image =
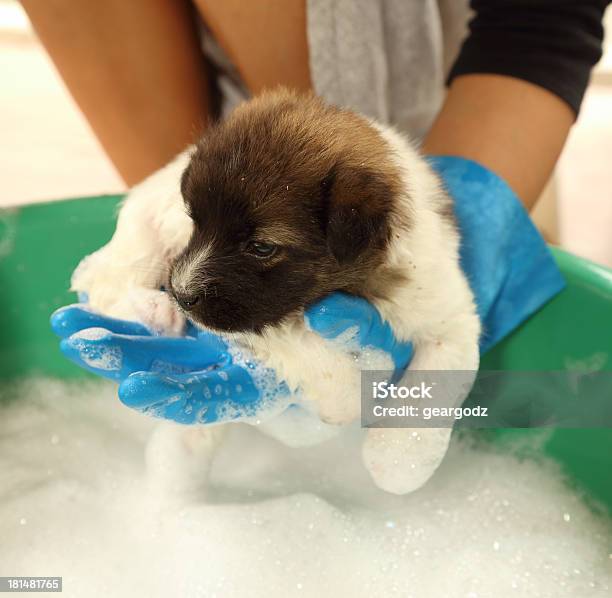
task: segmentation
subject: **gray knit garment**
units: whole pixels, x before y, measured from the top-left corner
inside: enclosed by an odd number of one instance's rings
[[[456,55],[465,30],[468,15],[467,0],[307,0],[307,31],[311,77],[316,93],[333,104],[348,107],[383,123],[392,124],[419,140],[428,129],[442,102],[445,76]],[[249,95],[232,65],[208,33],[203,38],[205,52],[211,62],[217,66],[219,74],[218,81],[223,97],[223,114],[238,103]]]

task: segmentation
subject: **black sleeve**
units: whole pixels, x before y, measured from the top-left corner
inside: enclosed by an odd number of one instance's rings
[[[567,102],[577,114],[588,83],[591,69],[601,57],[603,34],[603,15],[610,0],[472,0],[470,4],[475,14],[469,25],[469,34],[449,75],[448,84],[459,75],[475,73],[489,73],[511,76],[531,82],[552,92]]]

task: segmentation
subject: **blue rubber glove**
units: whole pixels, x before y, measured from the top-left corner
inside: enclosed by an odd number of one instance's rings
[[[270,417],[283,411],[293,403],[294,399],[285,383],[277,380],[274,371],[263,367],[241,351],[232,350],[219,336],[189,326],[185,338],[155,336],[141,324],[99,315],[78,304],[58,309],[51,317],[51,327],[61,339],[60,347],[65,356],[81,367],[100,376],[119,381],[119,397],[124,404],[141,412],[182,423],[219,423],[232,420],[259,421],[263,416]],[[308,320],[312,328],[326,338],[332,339],[352,327],[361,346],[368,346],[390,353],[397,368],[403,370],[409,362],[412,353],[411,344],[396,341],[387,323],[383,323],[377,311],[365,300],[337,292],[311,308]]]
[[[413,348],[411,343],[398,341],[395,337],[389,324],[381,318],[380,313],[365,299],[337,291],[311,306],[305,313],[306,322],[309,327],[323,337],[329,340],[333,340],[348,330],[355,330],[355,338],[361,348],[369,347],[377,349],[391,355],[397,372],[403,372],[412,358]]]
[[[141,412],[187,424],[194,423],[215,423],[238,419],[256,419],[264,407],[271,415],[283,411],[290,403],[290,391],[283,382],[278,382],[273,371],[262,367],[242,352],[232,351],[224,340],[211,333],[202,331],[190,325],[184,338],[156,336],[139,323],[111,318],[94,313],[85,306],[77,304],[58,309],[51,317],[51,328],[61,338],[60,347],[64,355],[81,367],[100,376],[119,381],[119,396],[124,404]]]
[[[474,161],[452,156],[428,157],[430,164],[441,178],[453,200],[456,218],[461,234],[460,256],[462,269],[466,275],[475,297],[483,331],[480,343],[481,354],[486,352],[526,320],[565,287],[565,282],[544,240],[534,225],[519,199],[505,181]]]

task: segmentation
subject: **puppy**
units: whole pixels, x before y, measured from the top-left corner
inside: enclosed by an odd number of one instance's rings
[[[91,307],[112,316],[138,319],[165,333],[180,334],[184,325],[183,313],[195,324],[231,338],[231,342],[249,350],[302,398],[303,403],[327,423],[345,424],[360,416],[360,369],[364,366],[355,355],[309,330],[304,322],[304,308],[337,289],[368,299],[389,323],[398,339],[413,341],[415,352],[410,369],[477,371],[479,361],[478,342],[480,327],[472,293],[459,265],[459,235],[452,216],[452,204],[432,170],[405,138],[392,129],[368,120],[348,110],[330,106],[314,96],[281,90],[267,93],[239,106],[227,120],[211,128],[197,145],[132,190],[121,209],[115,234],[108,245],[82,263],[73,276],[73,289],[88,293]],[[431,475],[444,456],[450,436],[450,429],[368,429],[363,447],[363,461],[378,487],[393,493],[407,493],[421,486]],[[368,368],[392,369],[389,358],[367,363]],[[465,398],[465,389],[452,400],[459,402]],[[170,293],[157,290],[164,284]]]

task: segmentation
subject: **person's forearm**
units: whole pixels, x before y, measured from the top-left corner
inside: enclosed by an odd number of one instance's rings
[[[474,160],[496,173],[510,185],[528,209],[532,207],[544,187],[552,172],[576,116],[567,103],[545,89],[521,80],[504,76],[484,74],[471,74],[457,77],[452,83],[443,106],[423,144],[424,151],[429,154],[460,156]]]
[[[208,81],[190,4],[184,0],[106,0],[102,2],[95,0],[23,0],[22,4],[66,84],[117,169],[129,186],[136,183],[165,164],[196,139],[208,117]]]

